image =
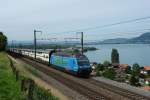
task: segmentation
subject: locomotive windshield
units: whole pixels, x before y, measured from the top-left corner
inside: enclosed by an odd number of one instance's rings
[[[90,67],[90,63],[87,57],[85,56],[80,56],[77,60],[79,66],[88,67]]]
[[[90,66],[90,64],[88,60],[78,60],[78,65],[81,66]]]

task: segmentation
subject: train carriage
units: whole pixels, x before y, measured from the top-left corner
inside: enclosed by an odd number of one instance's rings
[[[45,51],[38,50],[36,54],[36,58],[43,61],[49,62],[49,64],[54,65],[55,68],[63,70],[75,75],[80,76],[86,76],[88,77],[92,71],[89,60],[88,59],[86,56],[79,53],[73,54],[71,52],[71,54],[67,52],[63,53],[65,52],[55,52],[55,50]],[[13,52],[21,54],[27,56],[34,58],[34,50],[26,49],[15,49]]]

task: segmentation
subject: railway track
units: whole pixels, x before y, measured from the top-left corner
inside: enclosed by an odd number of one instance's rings
[[[44,68],[40,65],[39,64],[28,60],[23,58],[24,59],[20,59],[34,67],[35,68],[43,72],[48,75],[49,75],[55,79],[56,80],[70,88],[85,96],[91,100],[111,100],[111,99],[105,96],[100,93],[93,90],[87,87],[82,84],[80,84],[74,81],[70,80],[69,79],[64,77],[52,72],[51,71]]]
[[[21,61],[22,60],[26,63],[30,64],[33,67],[46,74],[52,77],[56,80],[70,88],[85,96],[91,100],[150,100],[150,98],[146,97],[143,96],[129,91],[112,85],[97,81],[98,80],[88,79],[79,79],[81,78],[74,80],[76,79],[71,77],[74,77],[69,75],[66,76],[55,72],[54,69],[50,68],[43,64],[30,60],[26,58],[21,57]]]
[[[135,93],[121,88],[114,86],[111,85],[106,83],[102,82],[92,79],[91,79],[86,80],[92,84],[98,85],[97,86],[102,88],[102,87],[108,90],[112,91],[117,94],[119,94],[132,100],[150,100],[150,98],[146,97],[142,95],[138,94]]]

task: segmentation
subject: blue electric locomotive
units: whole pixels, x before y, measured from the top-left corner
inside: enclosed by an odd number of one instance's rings
[[[52,53],[50,56],[50,64],[55,65],[55,67],[66,71],[70,73],[74,74],[78,76],[89,76],[91,72],[91,68],[90,63],[88,59],[85,55],[79,54],[73,54],[69,55],[71,54],[56,53]]]

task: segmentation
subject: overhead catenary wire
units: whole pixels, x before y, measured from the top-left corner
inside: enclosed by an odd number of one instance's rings
[[[138,30],[131,30],[128,32],[112,32],[104,33],[105,35],[110,36],[112,35],[110,34],[115,34],[118,36],[115,38],[119,38],[123,36],[128,36],[127,35],[129,36],[130,34],[130,37],[135,37],[135,34],[132,33],[136,33],[137,37],[138,36],[145,32],[149,32],[148,29],[140,29]],[[70,41],[74,42],[73,41],[77,43],[81,42],[80,41],[80,38],[76,36],[72,37],[68,37],[68,36],[64,38],[63,37],[62,42],[65,41],[63,42],[68,43],[69,41],[72,42]],[[45,41],[46,40],[49,40],[45,38],[46,39],[42,39]],[[59,40],[58,37],[57,40]],[[54,39],[56,38],[51,38]],[[89,40],[88,38],[87,40]],[[102,33],[102,32],[101,31],[101,33]],[[95,36],[95,35],[94,34],[94,36]],[[96,35],[96,37],[97,37],[97,36]],[[126,37],[124,37],[124,38],[125,38]],[[40,39],[39,38],[39,40],[40,40]],[[92,40],[91,39],[91,41],[92,41]],[[93,39],[93,41],[94,41],[94,40]],[[51,42],[52,42],[52,41],[51,40]]]
[[[49,34],[49,35],[54,34],[59,34],[66,33],[66,34],[70,33],[74,33],[77,32],[75,33],[83,31],[85,32],[91,30],[100,29],[104,28],[108,28],[112,26],[116,26],[117,25],[130,23],[134,22],[138,22],[143,21],[149,19],[150,19],[149,15],[148,17],[137,18],[135,19],[127,20],[114,23],[104,25],[92,27],[79,29],[75,30],[62,32],[54,33]],[[113,32],[114,33],[118,35],[116,36],[122,36],[123,35],[122,32]],[[68,38],[68,39],[64,39],[65,41],[69,40],[69,39],[70,38],[70,39],[71,40],[72,37],[69,37]],[[107,34],[112,34],[112,32],[110,32],[108,33],[104,33]],[[49,40],[45,38],[46,39],[43,38],[42,40]],[[123,32],[125,35],[125,33],[129,33],[130,32]],[[130,33],[135,33],[133,31],[131,32]],[[78,38],[77,37],[77,33],[75,37]],[[142,29],[145,30],[147,29]],[[72,39],[73,40],[75,40],[75,39]],[[76,40],[79,40],[77,39]]]
[[[54,34],[66,33],[77,32],[84,31],[85,32],[86,31],[98,29],[105,28],[118,25],[123,24],[132,23],[133,22],[137,22],[145,20],[150,19],[150,16],[146,17],[143,17],[129,20],[122,21],[114,23],[104,25],[91,27],[79,29],[68,31],[61,32],[51,33]]]

